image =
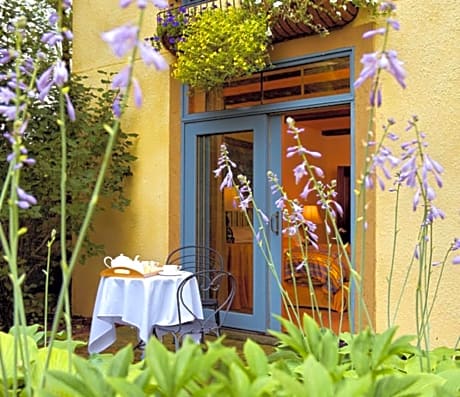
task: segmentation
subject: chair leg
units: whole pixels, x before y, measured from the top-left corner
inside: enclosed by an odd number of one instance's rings
[[[178,351],[180,347],[180,341],[179,338],[181,337],[175,334],[173,334],[175,347],[175,351]]]

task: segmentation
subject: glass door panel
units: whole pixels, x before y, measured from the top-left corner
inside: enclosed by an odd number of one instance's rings
[[[332,235],[327,236],[324,222],[325,214],[318,202],[317,194],[311,193],[305,198],[300,197],[307,181],[304,177],[298,184],[292,170],[301,162],[298,156],[289,157],[283,156],[282,165],[282,175],[283,187],[289,197],[297,197],[304,208],[304,217],[317,225],[318,249],[313,248],[311,244],[296,237],[291,238],[284,234],[282,240],[282,273],[283,287],[288,294],[293,306],[288,309],[301,314],[306,313],[310,314],[323,326],[332,328],[336,332],[348,330],[348,313],[347,290],[349,286],[349,272],[346,262],[340,255],[340,247]],[[321,181],[330,185],[335,180],[337,194],[335,199],[343,209],[343,215],[336,218],[343,243],[350,242],[351,228],[351,181],[350,173],[351,167],[351,120],[350,105],[346,104],[291,112],[283,117],[292,116],[296,121],[296,126],[305,130],[300,135],[302,145],[309,150],[322,153],[320,158],[310,159],[313,165],[320,167],[325,172]],[[291,134],[286,133],[287,126],[284,124],[282,136],[282,152],[286,153],[288,147],[294,144]],[[288,317],[287,308],[283,307],[283,316]],[[307,256],[308,261],[307,266],[301,265]]]
[[[216,169],[221,145],[226,144],[231,158],[237,165],[233,175],[243,174],[250,179],[255,199],[262,209],[266,209],[268,201],[265,194],[266,184],[265,172],[267,168],[267,122],[265,116],[253,116],[185,124],[184,142],[187,149],[184,154],[183,207],[183,244],[195,244],[206,245],[218,250],[223,256],[225,269],[231,272],[237,280],[237,294],[225,323],[226,326],[257,331],[264,331],[268,328],[269,318],[269,304],[267,283],[268,271],[262,255],[255,247],[249,223],[253,217],[251,207],[244,213],[238,207],[234,189],[228,188],[220,190],[221,178],[215,178],[213,170]]]
[[[238,192],[233,188],[225,188],[222,192],[219,187],[221,181],[215,178],[209,170],[216,167],[221,144],[226,144],[232,160],[238,165],[233,175],[244,174],[252,181],[253,159],[253,132],[249,130],[240,132],[203,135],[197,137],[197,217],[196,226],[197,244],[210,246],[222,254],[224,261],[224,269],[230,272],[235,276],[237,283],[237,292],[231,310],[236,312],[247,313],[253,313],[253,238],[249,223],[252,217],[251,209],[247,210],[247,215],[239,209],[237,202]]]

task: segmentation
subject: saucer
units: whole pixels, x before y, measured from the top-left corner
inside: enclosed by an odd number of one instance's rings
[[[179,276],[183,273],[180,271],[179,271],[175,273],[164,273],[164,271],[160,271],[158,274],[162,276]]]

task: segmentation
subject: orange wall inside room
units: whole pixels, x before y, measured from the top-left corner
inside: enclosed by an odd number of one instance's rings
[[[350,165],[351,158],[350,135],[328,136],[323,136],[321,132],[324,130],[339,129],[350,129],[350,121],[349,117],[341,117],[331,119],[313,120],[296,122],[296,126],[305,130],[301,134],[301,139],[303,146],[309,150],[318,152],[322,154],[322,158],[314,158],[309,156],[308,160],[314,165],[320,167],[324,173],[323,183],[328,183],[337,178],[337,166]],[[282,166],[282,183],[289,197],[299,197],[307,181],[306,177],[301,180],[296,185],[293,170],[301,161],[299,156],[295,156],[288,158],[283,155]],[[285,124],[282,139],[283,153],[286,153],[287,148],[295,144],[293,135],[286,133],[287,126]],[[326,238],[322,227],[318,227],[319,243],[326,243]],[[306,202],[302,202],[303,205],[316,203],[316,198],[312,193]]]

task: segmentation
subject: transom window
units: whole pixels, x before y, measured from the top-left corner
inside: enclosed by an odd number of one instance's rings
[[[350,92],[350,67],[349,56],[328,59],[306,64],[277,68],[257,73],[247,78],[238,79],[226,84],[222,91],[207,93],[197,93],[189,97],[189,112],[193,113],[240,108],[244,107],[285,102],[289,101],[348,93]]]

